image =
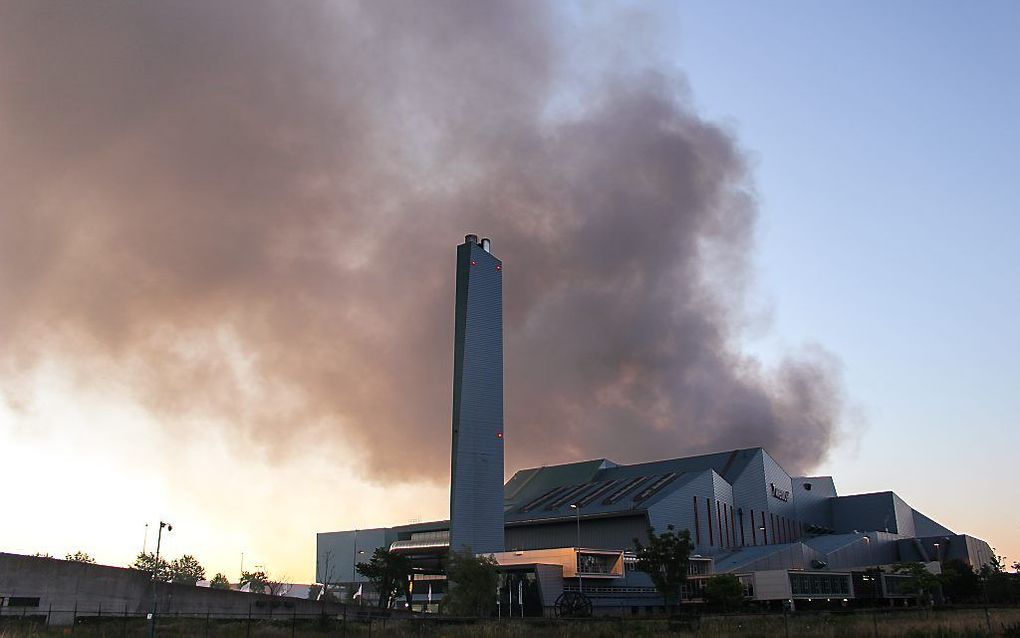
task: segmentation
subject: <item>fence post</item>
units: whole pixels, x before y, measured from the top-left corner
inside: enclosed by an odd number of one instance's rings
[[[874,633],[875,638],[879,637],[879,631],[877,619],[877,612],[873,611],[872,613]]]
[[[250,636],[251,617],[252,609],[252,604],[250,601],[249,604],[248,617],[246,627],[246,637]]]
[[[295,606],[292,611],[292,630],[291,634],[292,638],[294,638],[296,629],[296,616],[297,618],[296,610],[296,606]]]
[[[52,608],[52,602],[50,602],[48,608],[48,609],[45,626],[48,628],[50,624],[51,620]]]
[[[985,610],[986,622],[989,634],[993,633],[992,632],[992,625],[990,613],[988,608],[986,605]]]
[[[101,622],[102,615],[102,611],[101,600],[98,605],[97,616],[98,621],[96,622]]]
[[[789,621],[789,614],[784,610],[783,614],[784,618],[785,637],[790,638]]]
[[[210,613],[208,605],[207,606],[207,611],[205,619],[205,625],[204,630],[205,636],[208,636],[209,632],[209,623]]]
[[[122,620],[122,636],[126,636],[127,622],[128,614],[128,610],[127,603],[125,603]]]
[[[72,622],[72,626],[71,633],[73,634],[75,630],[77,618],[77,600],[76,600],[74,605]]]

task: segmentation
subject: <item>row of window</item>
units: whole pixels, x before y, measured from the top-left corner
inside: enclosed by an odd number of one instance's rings
[[[791,590],[793,595],[810,596],[846,596],[850,594],[850,577],[845,575],[801,574],[790,574]]]
[[[577,570],[583,574],[609,574],[617,557],[613,556],[598,554],[577,554]]]
[[[9,597],[0,597],[0,606],[15,607],[39,607],[40,603],[40,597],[27,597],[11,596]]]

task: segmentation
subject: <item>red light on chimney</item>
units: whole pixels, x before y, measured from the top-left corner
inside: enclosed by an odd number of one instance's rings
[[[497,436],[497,438],[501,439],[503,438],[503,434],[502,432],[498,432],[496,436]]]
[[[501,271],[502,267],[501,264],[497,264],[496,267],[496,269],[497,271]]]
[[[470,262],[472,266],[476,266],[477,265],[477,261],[473,260]]]

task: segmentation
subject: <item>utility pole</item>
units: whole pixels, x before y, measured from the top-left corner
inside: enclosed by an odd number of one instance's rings
[[[571,508],[575,510],[577,523],[576,527],[577,531],[577,538],[576,542],[577,546],[575,559],[578,581],[579,593],[583,593],[583,586],[581,572],[581,558],[580,551],[581,547],[580,540],[580,516],[581,508],[580,503],[575,503],[570,505]]]
[[[163,528],[166,527],[168,532],[174,528],[169,524],[160,520],[157,541],[157,546],[152,574],[152,589],[153,593],[152,606],[152,611],[150,617],[150,629],[149,634],[150,638],[155,638],[157,609],[157,590],[159,563],[159,557],[161,545],[161,536]]]
[[[357,537],[358,531],[355,527],[353,540],[352,559],[352,587],[354,582],[356,582],[356,568],[357,554]]]

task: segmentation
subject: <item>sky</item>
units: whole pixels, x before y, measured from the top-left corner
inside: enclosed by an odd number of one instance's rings
[[[1020,443],[1020,373],[1015,356],[1020,350],[1020,296],[1014,293],[1020,280],[1020,165],[1016,160],[1020,145],[1020,86],[1008,80],[1020,71],[1019,8],[1013,3],[896,2],[870,6],[851,3],[721,3],[686,3],[672,17],[671,58],[686,71],[701,112],[733,127],[742,146],[755,157],[754,171],[763,219],[756,257],[758,300],[772,330],[749,337],[748,346],[766,357],[793,341],[818,341],[839,355],[858,417],[818,471],[835,476],[837,488],[845,493],[891,489],[935,519],[984,539],[1013,560],[1020,558],[1020,517],[1005,498],[1020,476],[1008,456]]]
[[[507,474],[537,464],[606,456],[622,462],[764,444],[790,471],[833,475],[841,494],[891,489],[928,515],[1020,559],[1020,515],[1001,502],[1018,475],[1008,461],[1018,442],[1017,301],[1017,122],[1018,9],[1008,3],[897,3],[880,7],[845,3],[527,4],[485,11],[452,1],[433,11],[396,3],[284,6],[100,3],[82,6],[14,1],[0,18],[0,319],[0,481],[15,486],[0,534],[0,550],[60,555],[82,549],[108,564],[129,564],[161,519],[173,524],[162,551],[195,554],[212,574],[257,565],[296,582],[313,578],[315,532],[444,518],[447,503],[454,246],[467,231],[490,236],[507,269]]]

